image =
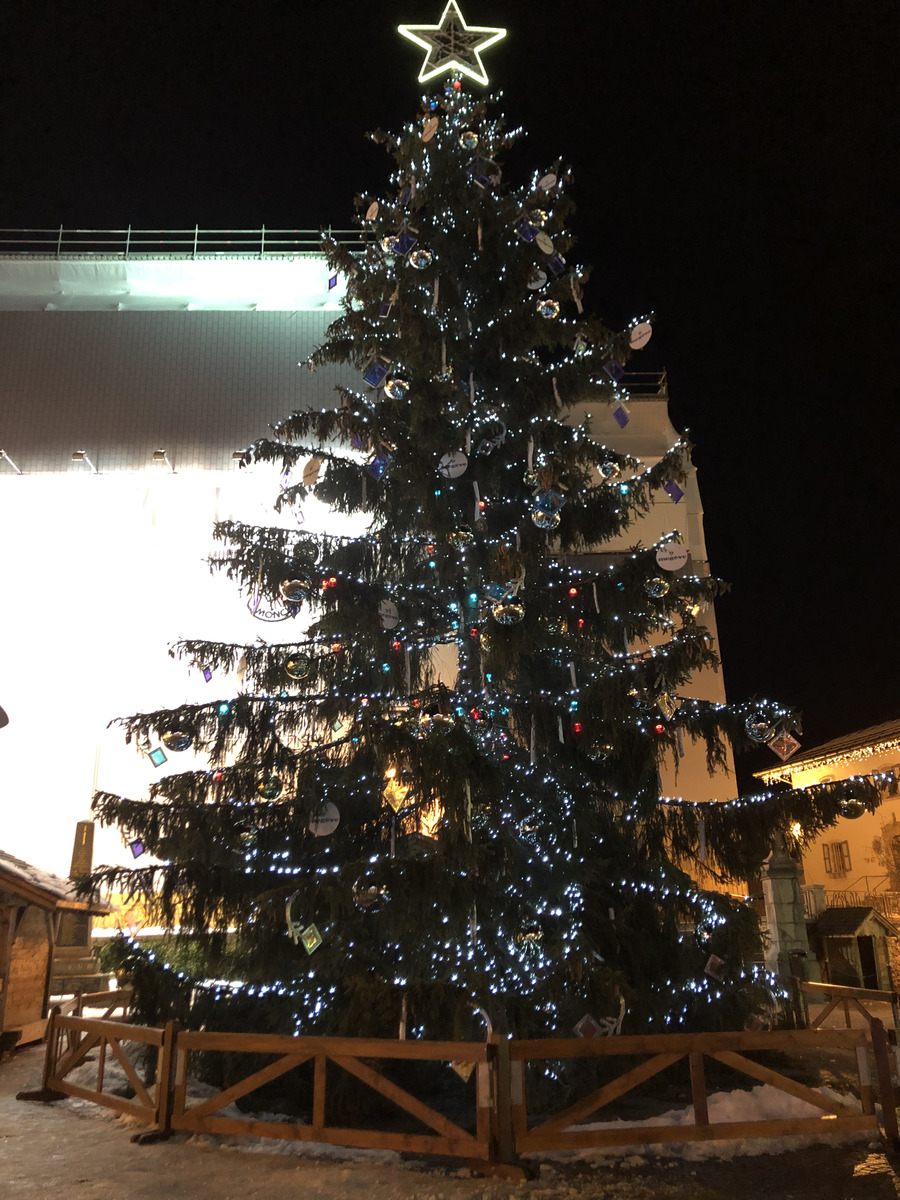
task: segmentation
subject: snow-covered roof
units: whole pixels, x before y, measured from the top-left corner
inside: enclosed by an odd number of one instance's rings
[[[0,889],[22,892],[25,897],[44,907],[89,910],[95,912],[105,912],[109,909],[105,903],[95,901],[89,902],[78,896],[74,882],[36,867],[0,849]]]

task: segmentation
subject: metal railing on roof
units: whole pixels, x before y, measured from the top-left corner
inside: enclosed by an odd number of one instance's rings
[[[362,230],[356,229],[301,230],[297,229],[203,229],[199,228],[158,230],[128,227],[108,230],[68,229],[62,225],[53,229],[0,229],[0,256],[118,259],[142,258],[191,259],[226,257],[267,258],[287,257],[318,251],[324,234],[344,244],[357,245],[362,241]]]

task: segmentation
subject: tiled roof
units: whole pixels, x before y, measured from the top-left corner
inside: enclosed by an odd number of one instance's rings
[[[35,867],[0,849],[0,885],[4,877],[14,885],[17,880],[47,894],[58,902],[62,902],[61,907],[67,907],[72,904],[84,905],[77,893],[74,883],[69,880]]]
[[[875,910],[869,907],[859,906],[829,908],[823,911],[815,923],[816,934],[820,936],[856,936],[861,928],[870,918],[885,927],[886,936],[898,936],[898,930]]]
[[[900,718],[846,734],[792,756],[788,762],[755,773],[757,777],[764,778],[775,775],[780,777],[791,773],[805,764],[852,754],[857,751],[891,741],[900,741]]]

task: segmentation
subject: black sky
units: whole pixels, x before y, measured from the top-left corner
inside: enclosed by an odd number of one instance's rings
[[[805,746],[900,714],[898,667],[897,339],[899,40],[896,3],[870,0],[610,0],[600,3],[461,0],[469,22],[509,27],[509,39],[485,53],[486,65],[509,122],[529,133],[506,173],[517,181],[561,155],[575,165],[579,259],[595,264],[586,303],[616,325],[653,309],[658,316],[654,338],[635,366],[668,369],[673,418],[695,440],[711,564],[734,588],[718,608],[728,696],[764,695],[803,709]],[[354,194],[382,185],[389,160],[361,136],[373,127],[398,128],[416,109],[421,52],[396,34],[397,23],[437,21],[443,0],[312,2],[173,0],[8,0],[0,24],[0,225],[7,227],[161,228],[348,227]]]

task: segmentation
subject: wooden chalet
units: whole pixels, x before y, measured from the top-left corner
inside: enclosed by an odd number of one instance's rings
[[[78,898],[74,882],[36,868],[0,849],[0,1051],[42,1039],[47,1021],[56,947],[63,918],[89,927],[91,916],[108,912],[107,904]]]

